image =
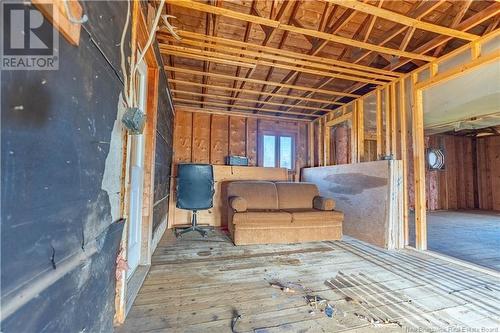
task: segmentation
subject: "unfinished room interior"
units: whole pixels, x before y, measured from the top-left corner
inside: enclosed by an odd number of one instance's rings
[[[36,0],[28,1],[2,1],[1,64],[1,333],[141,332],[500,332],[500,2],[492,0],[128,0],[118,1]]]

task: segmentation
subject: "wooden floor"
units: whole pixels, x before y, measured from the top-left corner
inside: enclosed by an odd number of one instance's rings
[[[461,210],[463,211],[435,211],[427,213],[427,227],[428,249],[443,254],[495,270],[500,271],[500,213],[492,211],[471,210],[471,211]],[[410,245],[414,245],[414,224],[410,222]]]
[[[406,332],[410,329],[423,329],[472,328],[496,328],[500,326],[500,281],[498,277],[468,269],[413,250],[385,251],[353,239],[346,239],[342,241],[281,245],[233,246],[222,232],[214,231],[206,241],[192,234],[176,242],[168,231],[154,255],[152,267],[124,325],[116,329],[117,332],[337,332],[345,331],[368,332]],[[308,295],[323,297],[335,310],[332,318],[309,305],[304,297]],[[230,326],[238,316],[234,329]]]

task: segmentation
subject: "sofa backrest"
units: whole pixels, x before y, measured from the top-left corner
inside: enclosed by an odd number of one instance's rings
[[[279,209],[313,209],[313,201],[314,197],[320,195],[317,187],[314,183],[310,183],[280,182],[275,182],[276,186],[278,195],[278,199],[279,203],[278,205]]]
[[[229,197],[237,196],[242,197],[247,200],[247,209],[269,209],[273,210],[278,209],[278,196],[275,184],[273,182],[263,181],[235,181],[228,184],[227,192]]]

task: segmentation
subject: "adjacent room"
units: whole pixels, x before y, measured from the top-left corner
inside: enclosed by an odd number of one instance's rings
[[[403,0],[125,0],[121,1],[39,0],[1,2],[1,256],[1,332],[218,332],[498,332],[500,325],[500,7],[499,1]]]

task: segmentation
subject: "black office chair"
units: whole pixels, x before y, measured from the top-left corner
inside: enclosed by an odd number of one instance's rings
[[[186,228],[176,228],[175,232],[177,237],[187,232],[196,231],[200,233],[203,237],[207,237],[207,230],[202,228],[197,225],[197,211],[212,208],[213,206],[214,182],[212,165],[204,164],[179,164],[177,174],[177,184],[176,188],[177,196],[177,208],[188,210],[192,210],[192,217],[191,226]]]

